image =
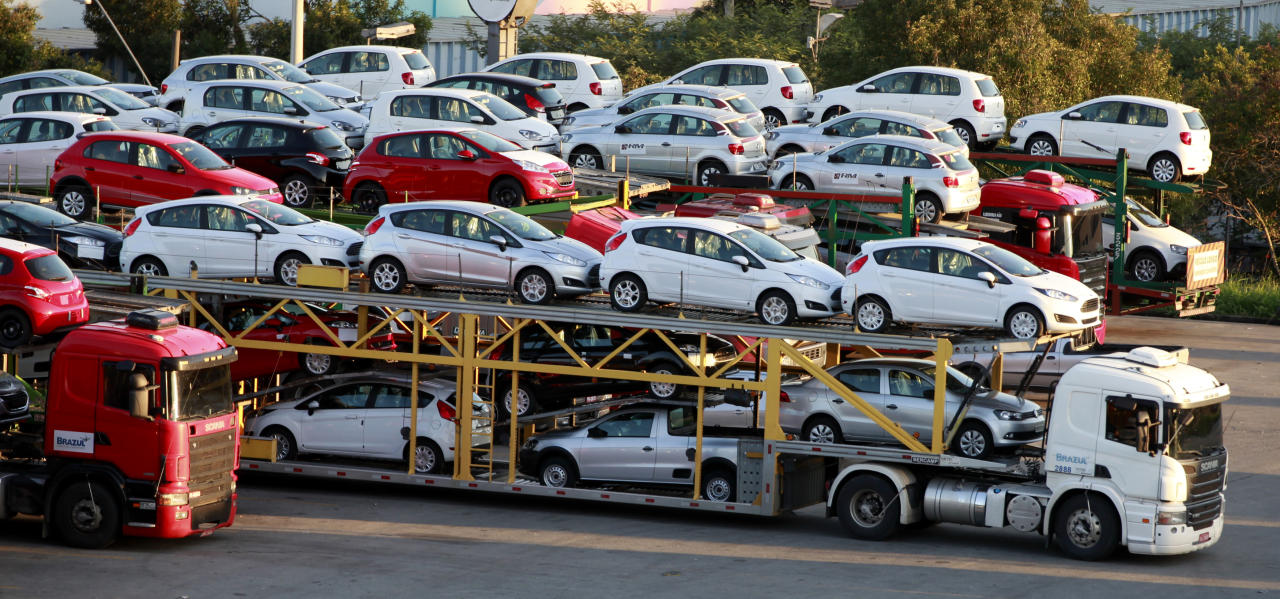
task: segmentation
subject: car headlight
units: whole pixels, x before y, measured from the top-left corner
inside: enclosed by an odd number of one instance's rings
[[[355,131],[359,128],[347,122],[338,120],[331,121],[331,123],[335,128],[340,130],[350,132]]]
[[[280,192],[279,187],[272,187],[264,190],[257,192],[263,195],[270,195],[275,194]]]
[[[348,103],[347,99],[337,96],[325,96],[330,100],[336,104],[343,105]]]
[[[1074,296],[1056,289],[1046,288],[1035,288],[1035,290],[1042,294],[1051,298],[1070,302],[1074,302],[1079,299]]]
[[[554,260],[567,264],[575,266],[586,266],[586,261],[561,253],[546,252],[544,251],[543,253]]]
[[[148,126],[156,128],[162,128],[170,126],[172,123],[164,120],[152,117],[142,117],[142,122]]]
[[[529,438],[524,444],[521,448],[528,449],[534,449],[538,443],[538,439],[534,438]]]
[[[107,245],[104,241],[86,236],[78,235],[62,237],[63,240],[71,244],[89,246],[96,246],[101,247]]]
[[[1008,421],[1021,421],[1035,418],[1039,410],[1034,410],[1026,412],[1018,412],[1007,410],[995,410],[994,413],[998,419]]]
[[[813,97],[813,103],[820,103],[822,99],[823,95],[822,94],[818,94]]]
[[[1188,248],[1184,246],[1170,244],[1172,245],[1169,246],[1172,253],[1179,255],[1187,255]]]
[[[793,274],[788,273],[788,276],[794,281],[800,284],[825,290],[830,288],[829,285],[809,276]]]
[[[339,320],[328,323],[329,328],[342,329],[353,329],[358,328],[357,324],[352,322]]]
[[[331,237],[320,235],[300,235],[301,238],[309,242],[329,246],[339,246],[344,245],[342,241]]]
[[[514,160],[515,164],[519,166],[524,170],[528,171],[546,173],[551,172],[547,168],[532,162],[524,160]]]
[[[1157,525],[1182,525],[1187,523],[1187,511],[1184,509],[1173,511],[1158,511],[1156,521]]]
[[[565,134],[561,135],[561,141],[563,142],[567,142],[571,140],[574,134],[570,133],[569,134]]]
[[[1026,119],[1020,119],[1015,122],[1015,123],[1012,128],[1016,129],[1019,128],[1024,127],[1026,124]]]
[[[249,188],[236,186],[232,186],[231,189],[232,194],[237,195],[252,195],[258,192],[254,190]]]
[[[535,131],[529,130],[520,130],[519,132],[521,136],[527,139],[536,141],[541,140],[545,138],[545,136]]]

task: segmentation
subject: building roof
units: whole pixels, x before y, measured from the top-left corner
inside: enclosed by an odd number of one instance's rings
[[[71,51],[94,50],[97,45],[96,33],[87,28],[69,28],[47,29],[36,28],[33,32],[34,37],[47,42],[60,49]]]
[[[487,35],[487,24],[477,17],[442,17],[432,19],[432,26],[428,34],[428,43],[463,42],[478,38],[482,44]],[[675,12],[664,12],[646,15],[646,22],[651,25],[659,25],[677,17],[679,13]],[[528,26],[544,27],[550,24],[552,19],[555,15],[533,15],[521,29],[525,31]],[[565,15],[572,19],[580,15]],[[468,34],[468,25],[473,33]]]
[[[1096,10],[1104,14],[1122,14],[1129,11],[1134,15],[1166,13],[1189,11],[1233,9],[1274,4],[1280,4],[1280,0],[1091,0],[1090,5]]]

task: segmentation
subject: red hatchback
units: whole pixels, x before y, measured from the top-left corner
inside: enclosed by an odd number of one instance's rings
[[[50,184],[58,210],[71,217],[80,219],[91,215],[96,196],[102,205],[133,207],[201,195],[259,195],[277,204],[284,200],[275,183],[269,179],[231,165],[209,149],[193,140],[170,134],[124,131],[115,131],[84,136],[62,153],[55,162]]]
[[[422,201],[440,199],[482,201],[509,208],[529,203],[570,197],[576,194],[572,170],[559,158],[543,152],[523,149],[516,144],[477,129],[435,129],[392,133],[374,138],[358,155],[346,176],[343,192],[359,211],[375,214],[379,206],[388,202]]]
[[[33,335],[45,335],[83,324],[89,319],[89,307],[80,281],[53,250],[32,244],[0,238],[0,345],[11,348],[26,344]]]

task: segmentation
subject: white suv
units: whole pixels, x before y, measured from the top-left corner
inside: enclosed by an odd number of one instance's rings
[[[360,114],[343,108],[308,87],[283,81],[259,80],[219,80],[191,86],[182,101],[184,107],[178,129],[186,136],[193,137],[206,128],[227,120],[251,116],[293,117],[333,127],[349,146],[356,149],[363,147],[368,120]]]
[[[788,325],[797,318],[818,318],[830,316],[838,311],[842,281],[839,273],[821,262],[796,254],[772,238],[750,227],[731,222],[697,217],[629,219],[621,223],[621,230],[606,242],[604,260],[600,270],[600,279],[610,294],[613,308],[625,312],[640,311],[648,301],[677,302],[758,313],[762,323],[773,325]]]
[[[623,96],[623,88],[621,79],[608,59],[578,54],[547,52],[521,54],[488,66],[483,70],[526,76],[555,84],[568,105],[567,109],[569,113],[589,108],[599,108],[614,103]]]
[[[1006,132],[1005,102],[991,76],[958,69],[927,66],[913,66],[890,70],[852,85],[825,90],[815,96],[809,110],[813,116],[825,121],[847,111],[869,109],[890,109],[933,117],[950,123],[972,149],[994,147]]]
[[[463,126],[475,128],[508,140],[525,148],[552,153],[557,151],[560,137],[554,126],[540,119],[529,115],[505,100],[487,92],[476,90],[432,87],[417,89],[392,91],[381,94],[366,107],[370,123],[365,135],[366,144],[379,135],[399,131]]]
[[[684,84],[724,86],[744,93],[764,113],[766,129],[806,120],[806,106],[814,99],[812,85],[802,69],[795,63],[767,59],[733,58],[706,61],[682,71],[664,82],[635,90],[628,95],[654,91],[655,87],[671,84]]]
[[[437,78],[431,62],[418,49],[390,46],[365,45],[334,48],[312,55],[298,66],[320,81],[336,84],[359,93],[362,99],[371,100],[381,92],[425,86]]]
[[[1126,198],[1128,219],[1130,223],[1129,241],[1125,245],[1126,269],[1134,280],[1145,282],[1168,280],[1175,280],[1185,275],[1188,249],[1202,245],[1199,240],[1187,233],[1167,223],[1140,203],[1130,198]],[[1102,216],[1102,234],[1109,251],[1114,248],[1114,211],[1108,210]]]
[[[182,112],[181,103],[190,87],[201,82],[228,79],[239,79],[277,81],[305,85],[343,107],[352,107],[360,102],[358,94],[341,86],[320,81],[290,63],[275,58],[249,55],[220,55],[209,56],[182,61],[176,70],[163,80],[157,104],[176,112]]]
[[[1131,168],[1146,169],[1151,178],[1164,182],[1177,181],[1181,176],[1202,175],[1209,170],[1212,157],[1209,128],[1198,109],[1179,103],[1141,96],[1106,96],[1081,103],[1061,111],[1031,115],[1018,120],[1010,132],[1011,147],[1035,155],[1056,155],[1092,158],[1114,158],[1122,147],[1128,152]]]

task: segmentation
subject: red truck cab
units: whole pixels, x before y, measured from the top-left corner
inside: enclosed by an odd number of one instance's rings
[[[179,325],[175,316],[155,309],[130,313],[127,319],[85,325],[69,333],[55,349],[49,374],[43,451],[47,466],[41,476],[28,474],[25,498],[32,503],[38,496],[43,505],[9,504],[9,510],[46,515],[46,524],[71,545],[102,548],[120,535],[175,538],[206,534],[233,523],[236,511],[235,470],[238,465],[238,420],[231,393],[230,364],[236,360],[236,351],[211,333]]]

